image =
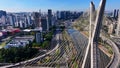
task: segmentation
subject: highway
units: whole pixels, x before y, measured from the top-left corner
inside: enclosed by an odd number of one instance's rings
[[[106,40],[107,43],[110,45],[110,44],[113,50],[114,53],[114,56],[110,64],[108,65],[107,68],[117,68],[119,66],[119,63],[120,63],[120,52],[119,49],[115,43],[117,43],[117,41],[115,40],[115,38],[113,38],[111,41],[110,39],[106,38],[105,36],[101,36],[103,40]],[[115,41],[113,42],[113,41]],[[114,43],[114,42],[116,42]]]
[[[106,68],[117,68],[119,66],[120,60],[120,51],[117,46],[116,44],[120,45],[119,44],[118,40],[114,42],[109,39],[102,36],[103,37],[102,40],[106,40],[107,43],[112,47],[114,54],[109,64],[109,57],[104,54],[98,47],[99,43],[99,38],[102,26],[102,23],[105,9],[106,1],[107,0],[101,0],[99,7],[97,10],[96,17],[96,19],[92,36],[90,40],[91,40],[91,46],[88,46],[88,43],[90,43],[86,37],[78,31],[73,29],[70,29],[71,27],[72,22],[68,21],[66,21],[66,27],[70,28],[68,29],[66,29],[71,39],[71,40],[66,39],[64,35],[63,34],[58,32],[55,37],[56,37],[56,41],[52,42],[53,46],[51,46],[49,51],[46,53],[42,55],[37,54],[39,55],[38,56],[29,60],[20,62],[19,63],[3,66],[1,68],[11,67],[22,66],[20,67],[33,66],[37,66],[37,65],[41,67],[41,66],[50,67],[55,67],[72,68],[81,68],[85,57],[87,58],[86,61],[88,62],[84,63],[84,65],[85,68],[105,68],[106,65]],[[49,57],[49,61],[46,61],[46,58]],[[54,42],[58,42],[56,44],[56,46],[54,46]],[[85,56],[85,53],[88,54],[88,56]],[[89,51],[91,52],[86,52],[86,50]],[[38,62],[43,62],[39,64],[38,63]],[[89,36],[91,36],[90,34]],[[71,47],[70,45],[71,43]],[[89,49],[90,47],[90,51]],[[56,48],[53,48],[54,47]],[[44,62],[45,61],[47,62]]]
[[[77,56],[76,54],[75,57],[73,61],[71,62],[69,66],[72,67],[72,65],[75,64],[73,63],[77,61],[77,62],[79,66],[77,67],[81,68],[85,54],[88,43],[88,39],[78,31],[73,29],[68,29],[68,31],[67,29],[68,33],[71,37],[74,44],[74,46],[77,52]],[[95,64],[93,65],[97,65],[101,68],[103,68],[109,63],[110,59],[110,58],[101,51],[96,45],[96,43],[92,43],[94,44],[94,50],[98,52],[96,53],[94,52],[92,53],[95,53],[94,56],[98,56],[99,57],[95,59],[94,57],[95,61],[96,62],[99,64]],[[90,68],[90,57],[87,57],[87,62],[85,64],[85,68]],[[90,56],[89,52],[90,53],[89,51],[88,56]],[[104,63],[102,62],[105,61]]]
[[[78,31],[73,29],[66,29],[66,32],[69,34],[67,35],[68,36],[64,35],[65,34],[60,32],[58,33],[57,33],[55,37],[56,37],[57,43],[56,47],[45,54],[41,55],[39,55],[36,57],[32,59],[18,63],[5,66],[1,67],[3,68],[10,67],[27,67],[32,66],[47,67],[55,67],[59,66],[65,68],[75,68],[75,66],[76,64],[78,68],[81,68],[82,66],[83,61],[85,56],[86,49],[88,44],[88,39],[82,34]],[[103,52],[99,51],[99,56],[100,54],[99,60],[101,60],[99,66],[102,67],[106,67],[104,66],[108,63],[108,59],[109,60]],[[90,68],[90,51],[88,54],[87,61],[85,65],[85,68]],[[49,61],[45,62],[44,59],[45,61],[46,57],[50,57]],[[116,55],[118,56],[114,56],[118,58],[120,56]],[[71,37],[68,39],[66,36]],[[39,64],[38,63],[38,62],[43,62]],[[55,52],[58,50],[58,53]],[[117,61],[117,59],[113,60],[116,61]],[[111,66],[115,65],[115,61],[114,64]],[[101,62],[106,61],[103,63]],[[97,50],[99,50],[98,48]]]
[[[67,56],[71,57],[69,56],[73,53],[70,53],[73,51],[69,50],[72,48],[70,47],[69,47],[68,43],[69,45],[68,41],[62,33],[59,33],[59,46],[56,50],[52,52],[47,56],[46,56],[39,60],[35,61],[34,61],[31,63],[25,64],[24,66],[22,65],[21,67],[33,66],[46,67],[57,67],[57,65],[60,65],[60,67],[66,67],[64,68],[68,67],[68,65],[67,60],[68,60]],[[47,58],[45,57],[50,57],[49,61],[45,62],[47,61],[43,61]],[[38,62],[43,62],[39,64],[38,63]],[[56,54],[56,51],[60,51],[58,52]],[[65,48],[68,47],[68,49]]]
[[[112,39],[116,44],[119,49],[119,53],[120,51],[120,38],[117,38],[113,37]]]
[[[74,46],[77,52],[77,55],[76,55],[74,60],[70,63],[70,67],[74,62],[78,62],[78,67],[81,67],[82,65],[82,64],[84,57],[86,49],[88,43],[88,39],[78,31],[73,29],[68,29],[68,32],[71,37],[72,40],[74,44]]]

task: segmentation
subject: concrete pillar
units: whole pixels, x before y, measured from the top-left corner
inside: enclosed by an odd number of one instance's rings
[[[96,16],[95,6],[93,2],[91,2],[90,7],[90,28],[88,29],[92,29],[89,31],[91,31],[91,35],[94,29]]]
[[[97,48],[99,35],[100,35],[100,29],[101,31],[103,17],[105,8],[106,0],[101,0],[97,13],[95,24],[94,30],[92,35],[91,44],[91,68],[98,68],[98,59],[97,56],[98,58],[97,54],[98,55],[97,51],[98,52]]]
[[[89,51],[91,43],[91,38],[92,34],[91,30],[92,32],[91,27],[92,24],[95,24],[93,23],[95,19],[94,18],[95,6],[93,2],[91,2],[90,5],[90,19],[89,32],[89,38],[88,47],[87,45],[85,56],[83,61],[82,68],[85,68],[85,66],[87,58]]]
[[[90,17],[91,15],[91,20],[92,22],[90,23],[95,24],[93,23],[95,20],[95,14],[96,16],[95,10],[95,6],[93,2],[91,2],[90,5],[90,15],[91,13]]]
[[[106,0],[101,0],[97,14],[96,18],[94,31],[93,32],[93,33],[92,37],[93,35],[93,40],[94,42],[98,41],[98,40],[100,33],[100,29],[101,31],[103,17],[105,8]]]

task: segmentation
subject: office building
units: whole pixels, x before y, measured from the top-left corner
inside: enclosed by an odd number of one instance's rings
[[[41,23],[42,31],[44,31],[44,32],[49,30],[49,26],[48,28],[49,25],[47,19],[47,17],[41,17]]]
[[[108,27],[108,33],[111,34],[114,32],[114,24],[110,24]]]
[[[116,9],[114,9],[113,13],[113,17],[116,18]]]
[[[48,9],[48,18],[49,28],[53,27],[52,26],[52,10],[50,9]]]
[[[117,26],[116,33],[117,36],[120,36],[120,12],[119,14]]]
[[[14,18],[15,20],[14,15],[10,14],[9,16],[8,14],[9,25],[12,25],[10,26],[15,27],[15,22]]]
[[[34,24],[35,28],[38,27],[40,27],[40,17],[38,12],[34,12],[33,15],[34,20]]]
[[[6,11],[0,10],[0,19],[2,16],[6,16]]]
[[[58,20],[61,18],[60,11],[57,11],[56,14]]]
[[[37,34],[36,32],[36,43],[41,43],[41,37],[42,33],[38,32]]]
[[[116,18],[118,18],[119,14],[119,8],[116,13]]]

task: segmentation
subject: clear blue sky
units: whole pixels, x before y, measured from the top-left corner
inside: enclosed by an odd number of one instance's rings
[[[54,11],[59,10],[86,10],[90,7],[89,6],[90,1],[94,1],[94,2],[96,6],[97,7],[98,7],[100,0],[1,0],[0,3],[0,10],[5,10],[9,12],[15,12],[24,11],[22,12],[27,11],[27,12],[32,11],[39,11],[37,10],[41,9],[41,11],[46,11],[48,9],[53,9]],[[113,10],[115,8],[119,9],[120,7],[120,0],[107,0],[106,10]]]

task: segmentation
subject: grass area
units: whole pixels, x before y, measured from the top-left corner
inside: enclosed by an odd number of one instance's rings
[[[85,17],[82,17],[78,18],[78,21],[77,19],[73,25],[73,28],[78,29],[76,30],[82,31],[86,30],[87,26],[88,28],[89,22],[89,16]]]
[[[99,42],[99,44],[103,45],[108,51],[111,55],[113,54],[113,50],[112,50],[111,46],[106,43]]]
[[[109,50],[107,51],[111,54],[113,54],[113,50],[112,49],[109,45],[105,45],[105,47]]]
[[[56,55],[56,56],[60,54],[60,50],[58,48],[55,53]]]
[[[87,31],[83,31],[80,33],[82,33],[87,37],[89,37],[89,32]]]
[[[57,63],[56,68],[60,68],[60,65],[58,64]]]
[[[78,68],[78,66],[77,62],[75,62],[73,63],[74,67],[74,68]]]
[[[49,62],[50,61],[50,57],[46,57],[46,62]]]
[[[12,37],[8,37],[6,41],[0,43],[0,47],[3,47],[7,45],[5,44],[7,44],[11,41]]]
[[[2,47],[6,46],[6,42],[2,42],[1,44],[0,42],[0,47]]]

